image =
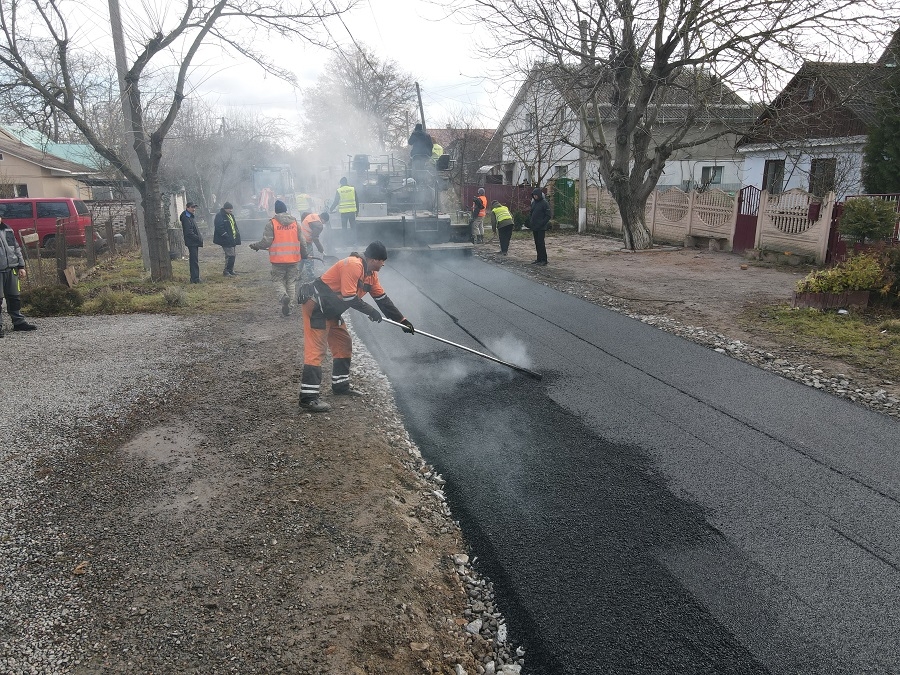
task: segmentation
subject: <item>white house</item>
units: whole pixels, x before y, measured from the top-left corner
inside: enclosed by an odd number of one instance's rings
[[[507,184],[543,184],[561,177],[579,179],[580,152],[577,148],[583,135],[579,115],[579,101],[591,97],[599,101],[609,100],[609,85],[605,84],[603,69],[580,70],[577,76],[556,66],[545,66],[532,69],[502,119],[484,155],[484,168]],[[659,95],[667,101],[655,106],[654,136],[661,138],[684,123],[686,114],[696,115],[695,127],[687,134],[686,139],[717,137],[675,152],[667,162],[658,184],[660,191],[674,186],[685,190],[702,186],[731,191],[739,189],[743,157],[733,149],[739,135],[729,129],[745,128],[753,119],[751,107],[725,86],[713,84],[719,98],[711,104],[690,99],[691,87],[675,87]],[[612,105],[600,103],[597,109],[602,118],[603,132],[608,140],[615,132]],[[600,184],[599,163],[586,157],[585,171],[588,184]]]

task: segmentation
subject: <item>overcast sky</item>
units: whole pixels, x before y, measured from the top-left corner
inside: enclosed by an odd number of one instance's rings
[[[443,125],[454,111],[469,110],[477,114],[479,124],[487,128],[495,127],[514,93],[511,83],[497,83],[490,70],[490,62],[481,61],[475,54],[472,28],[442,17],[443,9],[426,0],[408,0],[401,4],[395,0],[362,0],[357,8],[343,17],[346,28],[337,21],[330,26],[333,38],[345,45],[351,44],[350,33],[355,40],[373,49],[381,60],[393,60],[420,83],[427,126]],[[257,65],[235,62],[227,66],[219,53],[206,68],[207,79],[198,86],[199,93],[222,106],[246,107],[291,119],[296,117],[300,109],[300,93],[276,78],[264,74]],[[329,55],[327,51],[301,44],[278,43],[284,56],[278,60],[297,75],[301,87],[313,86]]]

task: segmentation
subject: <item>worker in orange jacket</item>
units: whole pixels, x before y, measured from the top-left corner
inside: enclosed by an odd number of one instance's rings
[[[296,303],[298,283],[300,275],[300,263],[305,254],[306,247],[299,226],[295,217],[287,213],[287,207],[283,201],[277,199],[274,205],[275,216],[265,225],[262,240],[249,245],[252,250],[267,249],[272,266],[271,278],[282,309],[282,315],[288,318]]]
[[[331,349],[333,360],[331,382],[333,395],[360,396],[360,392],[350,387],[350,368],[352,352],[352,340],[341,316],[349,307],[361,312],[375,322],[382,321],[382,313],[361,299],[368,293],[387,317],[404,325],[404,332],[414,334],[414,326],[396,307],[379,284],[378,273],[387,259],[387,250],[383,243],[376,241],[369,244],[362,256],[355,252],[336,263],[310,285],[304,285],[302,310],[304,323],[304,363],[301,378],[299,407],[312,412],[328,412],[332,407],[320,399],[322,375],[321,364],[327,349]]]
[[[301,233],[305,247],[305,252],[301,262],[300,283],[303,284],[312,282],[325,271],[324,262],[324,247],[321,241],[321,235],[326,224],[331,220],[328,212],[323,212],[318,214],[314,213],[303,214],[301,225]],[[313,250],[313,246],[318,252],[318,257]]]
[[[470,221],[471,231],[471,240],[473,244],[480,244],[484,243],[484,219],[488,204],[484,188],[478,188],[477,193],[473,200],[472,211],[472,216]]]

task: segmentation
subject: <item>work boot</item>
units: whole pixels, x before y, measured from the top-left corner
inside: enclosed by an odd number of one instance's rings
[[[281,303],[282,307],[281,312],[282,310],[282,316],[287,317],[291,314],[290,303],[290,297],[286,294],[282,299]]]
[[[350,388],[339,390],[333,390],[333,395],[338,396],[363,397],[365,396],[361,391]]]
[[[13,329],[15,331],[33,331],[38,328],[34,325],[26,322],[22,322],[18,324],[14,324]]]
[[[331,406],[327,403],[317,398],[307,401],[300,401],[300,408],[309,412],[327,412],[331,410]]]
[[[2,323],[0,323],[0,338],[6,337],[5,336],[5,332]]]

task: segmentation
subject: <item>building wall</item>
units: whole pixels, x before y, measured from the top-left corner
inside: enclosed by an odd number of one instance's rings
[[[67,176],[53,176],[50,170],[2,152],[3,157],[0,161],[0,184],[5,186],[20,185],[27,185],[27,195],[15,195],[33,197],[69,197],[79,199],[90,199],[90,189],[74,178]]]
[[[771,147],[767,149],[755,149],[751,146],[745,146],[743,168],[740,177],[742,184],[762,187],[766,161],[771,160],[781,160],[785,161],[783,192],[793,189],[808,191],[810,187],[810,172],[813,159],[836,158],[835,192],[839,202],[848,194],[859,194],[863,192],[861,171],[863,162],[864,137],[856,137],[851,140],[829,142],[812,147],[790,149]]]

